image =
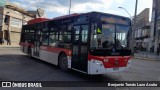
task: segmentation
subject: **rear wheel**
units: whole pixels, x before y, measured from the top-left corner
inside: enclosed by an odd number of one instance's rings
[[[66,55],[65,54],[61,54],[60,58],[59,59],[59,66],[62,70],[66,71],[70,70],[68,68],[68,60]]]

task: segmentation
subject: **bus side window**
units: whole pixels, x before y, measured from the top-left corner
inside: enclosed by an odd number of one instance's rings
[[[44,28],[43,30],[42,39],[42,45],[48,45],[48,34],[49,36],[48,28]]]
[[[59,33],[59,40],[61,43],[63,39],[62,35],[63,37],[63,32],[61,30]]]
[[[71,40],[71,32],[64,32],[63,37],[64,38],[63,41],[66,42],[70,42]]]
[[[50,32],[49,39],[49,45],[52,46],[56,46],[58,39],[58,32]]]
[[[86,43],[88,38],[88,25],[82,25],[82,42]]]

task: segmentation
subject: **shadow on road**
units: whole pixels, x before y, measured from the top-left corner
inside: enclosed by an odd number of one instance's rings
[[[103,81],[101,82],[106,81],[116,81],[116,79],[112,77],[105,75],[89,75],[85,74],[72,70],[71,70],[67,72],[63,71],[57,66],[46,62],[35,58],[31,58],[24,54],[21,55],[17,54],[8,54],[4,55],[0,55],[0,70],[2,71],[6,70],[7,71],[1,74],[2,76],[3,74],[5,78],[5,75],[8,75],[8,74],[4,74],[7,72],[13,72],[11,73],[16,74],[17,76],[23,75],[27,75],[28,74],[32,75],[32,71],[34,74],[33,73],[33,78],[35,75],[38,76],[39,74],[40,73],[35,74],[35,72],[36,72],[40,71],[41,69],[41,75],[44,71],[44,73],[48,73],[49,72],[53,74],[54,73],[58,74],[61,77],[69,78],[69,79],[73,77],[75,78],[79,78],[76,80],[85,81]],[[20,70],[23,69],[25,70],[19,71],[17,70]],[[33,70],[36,68],[37,68],[36,71]],[[9,77],[11,75],[7,76]],[[45,77],[47,77],[46,74]],[[16,78],[13,79],[16,80]],[[22,79],[25,80],[25,79],[26,78]],[[17,73],[18,71],[18,75],[17,74]],[[28,79],[27,77],[26,80]],[[13,80],[12,78],[11,80]],[[34,79],[33,80],[34,82]]]

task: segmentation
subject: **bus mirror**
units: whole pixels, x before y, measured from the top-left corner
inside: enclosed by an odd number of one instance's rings
[[[102,34],[102,30],[99,28],[97,28],[96,33],[98,34]]]

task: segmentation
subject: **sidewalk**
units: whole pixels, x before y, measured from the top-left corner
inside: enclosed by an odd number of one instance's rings
[[[140,53],[135,53],[134,56],[135,59],[148,60],[160,61],[160,55],[154,54],[156,53],[144,52],[138,52]]]
[[[10,44],[12,45],[7,45],[6,43],[2,45],[0,45],[0,47],[21,47],[17,44],[13,43]]]

